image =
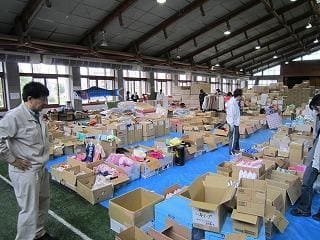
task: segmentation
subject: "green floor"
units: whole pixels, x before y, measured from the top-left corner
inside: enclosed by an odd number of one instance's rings
[[[50,210],[51,210],[92,239],[114,239],[114,233],[110,230],[108,213],[106,209],[99,205],[93,206],[87,202],[70,190],[54,182],[51,182],[51,203]],[[7,183],[0,179],[0,207],[1,211],[0,224],[0,239],[10,240],[15,238],[16,231],[17,215],[19,210],[16,201],[13,190]],[[49,217],[47,228],[48,232],[62,240],[76,240],[81,238],[79,237],[70,230],[50,216]],[[8,179],[7,165],[6,163],[0,162],[0,174]]]

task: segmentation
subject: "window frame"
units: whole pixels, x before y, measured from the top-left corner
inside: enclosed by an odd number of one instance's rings
[[[19,81],[21,82],[20,78],[23,77],[31,77],[31,81],[35,81],[33,80],[39,78],[44,80],[44,84],[47,88],[47,79],[56,79],[56,83],[57,87],[58,95],[57,97],[58,103],[52,104],[48,104],[47,107],[49,108],[58,107],[63,105],[65,104],[61,104],[60,88],[59,83],[59,78],[68,78],[70,81],[71,75],[69,66],[51,64],[53,65],[47,64],[43,64],[46,65],[50,65],[51,67],[54,66],[55,72],[56,73],[35,73],[34,70],[34,65],[38,65],[39,64],[25,63],[18,63],[19,75]],[[29,64],[31,68],[31,72],[20,72],[20,68],[19,64]],[[61,66],[66,67],[67,70],[69,67],[68,73],[70,74],[59,74],[58,66]],[[68,87],[67,85],[68,92],[69,91],[67,95],[68,97],[69,98],[65,101],[71,101],[70,87],[70,83]],[[22,87],[21,89],[21,95],[22,93]]]
[[[2,89],[3,107],[0,106],[0,112],[4,112],[8,110],[7,105],[6,87],[5,83],[4,72],[0,72],[0,82]],[[1,63],[2,67],[3,70],[3,63]]]

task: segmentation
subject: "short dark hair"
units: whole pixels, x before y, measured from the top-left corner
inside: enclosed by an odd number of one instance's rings
[[[232,96],[232,94],[233,93],[229,92],[228,91],[227,96]]]
[[[236,89],[233,94],[233,95],[235,98],[239,96],[242,96],[242,89]]]
[[[49,95],[49,91],[47,87],[42,84],[38,82],[28,82],[23,88],[23,94],[22,92],[23,101],[26,102],[28,101],[28,97],[31,97],[37,99],[43,97],[48,97]]]
[[[309,104],[309,108],[312,110],[315,110],[316,106],[320,106],[320,94],[318,94],[314,96]]]

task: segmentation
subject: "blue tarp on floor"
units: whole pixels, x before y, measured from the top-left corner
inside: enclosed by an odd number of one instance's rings
[[[222,162],[230,159],[228,152],[228,146],[223,146],[212,152],[207,153],[187,162],[183,167],[175,166],[167,170],[160,174],[147,179],[141,179],[131,182],[128,184],[115,191],[115,196],[118,196],[140,187],[162,194],[166,188],[176,183],[182,186],[190,185],[196,177],[209,171],[212,172],[216,172],[216,166]],[[320,222],[316,222],[311,218],[302,218],[294,217],[289,214],[290,209],[286,215],[286,216],[290,223],[284,234],[275,234],[272,239],[278,240],[282,239],[291,240],[300,240],[315,239],[320,229]],[[273,133],[271,130],[261,130],[246,139],[241,139],[240,143],[241,147],[245,149],[255,144],[264,142],[269,140]],[[314,198],[314,202],[312,212],[315,214],[320,206],[320,198],[318,194]],[[54,164],[62,162],[66,160],[66,157],[61,157],[50,161],[48,164],[48,170]],[[153,141],[142,142],[141,145],[151,146],[153,145]],[[108,201],[105,201],[100,204],[105,207],[108,207]],[[169,135],[172,137],[177,136],[177,134],[173,133]]]

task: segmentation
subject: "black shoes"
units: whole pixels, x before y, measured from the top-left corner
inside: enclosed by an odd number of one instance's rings
[[[307,217],[311,216],[311,213],[309,212],[305,212],[297,208],[292,210],[291,209],[291,214],[294,216],[298,216]],[[319,216],[320,218],[320,215]]]
[[[54,237],[47,233],[46,233],[41,237],[34,240],[58,240],[58,239]]]
[[[320,221],[320,212],[319,212],[316,214],[312,215],[312,218],[317,221]]]

